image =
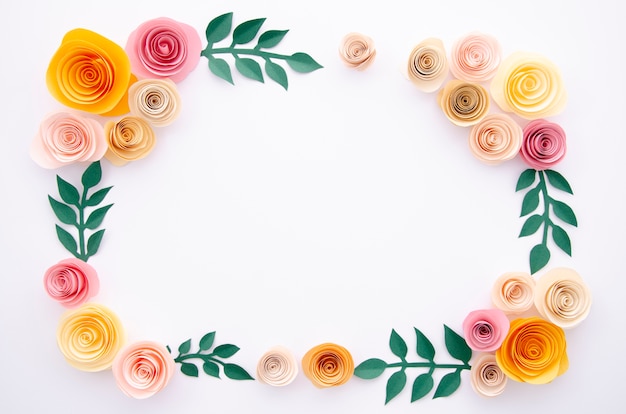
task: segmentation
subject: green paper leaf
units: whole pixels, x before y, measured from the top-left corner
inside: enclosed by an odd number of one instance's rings
[[[289,65],[294,71],[302,73],[308,73],[324,67],[316,62],[312,57],[305,53],[299,52],[285,58]]]
[[[216,347],[213,352],[213,355],[215,355],[222,358],[228,358],[232,356],[238,352],[240,348],[235,345],[229,344],[223,344]]]
[[[232,17],[234,13],[230,12],[219,16],[215,18],[208,24],[205,32],[207,41],[210,44],[218,42],[226,38],[230,32],[232,25]]]
[[[212,73],[217,76],[221,78],[234,85],[233,81],[230,67],[227,62],[223,59],[219,58],[209,58],[209,68]]]
[[[259,63],[252,59],[248,58],[239,58],[235,60],[235,65],[238,71],[243,75],[251,79],[256,80],[262,83],[264,82],[262,71]]]
[[[80,196],[78,190],[71,184],[64,180],[59,176],[57,174],[57,184],[59,192],[61,198],[65,203],[73,205],[79,208],[80,202]]]
[[[425,396],[431,391],[434,386],[434,382],[433,378],[430,374],[426,373],[418,376],[415,380],[413,384],[412,391],[411,402],[417,401]]]
[[[536,178],[536,170],[532,169],[527,169],[521,173],[516,186],[516,192],[526,188],[532,185],[534,182]]]
[[[92,230],[95,229],[101,225],[104,218],[109,209],[114,205],[111,204],[104,207],[94,210],[89,216],[85,224],[85,227]]]
[[[389,346],[393,354],[397,356],[404,361],[406,357],[407,353],[407,345],[403,338],[399,335],[397,333],[393,328],[389,340]]]
[[[468,364],[472,356],[472,352],[463,337],[458,334],[446,325],[444,323],[445,337],[445,344],[449,354],[454,358]]]
[[[244,369],[238,365],[234,364],[224,363],[224,374],[229,378],[235,380],[253,380],[254,378]]]
[[[574,211],[566,204],[562,202],[556,200],[552,200],[552,204],[554,213],[558,218],[567,223],[576,227],[577,225],[577,220]]]
[[[406,374],[403,369],[391,375],[387,382],[386,389],[386,395],[385,404],[386,404],[399,394],[403,389],[406,384],[407,378]]]
[[[529,217],[525,222],[522,228],[518,237],[525,237],[534,234],[540,227],[544,220],[543,215],[536,214]]]
[[[562,228],[556,225],[552,225],[552,234],[553,240],[558,247],[567,254],[571,257],[571,241],[566,231]]]
[[[356,367],[354,371],[354,375],[360,378],[368,380],[376,378],[382,374],[385,370],[387,366],[386,362],[380,359],[375,358],[371,358],[363,362]]]
[[[432,361],[434,360],[435,350],[431,342],[421,331],[416,328],[414,328],[416,334],[417,340],[416,347],[416,351],[419,356],[427,360]]]
[[[220,378],[219,371],[219,366],[215,363],[211,361],[205,361],[203,365],[203,371],[208,375],[213,377]]]
[[[449,396],[457,390],[461,384],[460,371],[456,371],[445,375],[441,380],[434,394],[433,399]]]
[[[58,225],[56,225],[56,230],[57,236],[62,245],[71,253],[76,257],[78,257],[77,243],[73,236]]]
[[[95,206],[101,203],[104,199],[108,193],[113,187],[111,186],[99,190],[95,192],[92,196],[87,199],[85,203],[85,206]]]
[[[178,351],[180,355],[189,353],[191,347],[191,339],[188,339],[188,340],[182,343],[178,348]]]
[[[260,36],[256,47],[257,49],[262,48],[270,48],[274,47],[280,43],[288,31],[289,30],[270,30],[265,32]]]
[[[269,78],[273,80],[279,84],[286,90],[288,90],[288,80],[287,75],[284,69],[279,65],[266,59],[265,67],[265,71]]]
[[[209,350],[212,346],[214,342],[216,332],[214,331],[206,334],[202,337],[199,343],[199,346],[200,350]]]
[[[87,169],[84,172],[81,178],[81,182],[85,188],[85,190],[95,186],[100,182],[102,176],[102,172],[101,168],[100,161],[96,161],[89,165]]]
[[[245,44],[253,40],[259,31],[266,18],[259,18],[244,22],[236,27],[233,33],[233,44]]]
[[[547,264],[550,258],[550,253],[547,247],[542,244],[538,244],[531,249],[530,254],[530,262],[531,274],[535,273],[542,268]]]
[[[105,230],[106,229],[101,229],[90,236],[87,243],[87,257],[93,256],[93,255],[97,253],[98,250],[102,240]]]
[[[545,170],[544,172],[548,179],[551,185],[555,188],[573,195],[572,189],[565,177],[556,171],[552,170]]]
[[[65,204],[58,201],[50,196],[48,196],[49,202],[53,211],[57,217],[62,223],[77,226],[77,216],[75,211],[69,206]]]
[[[523,199],[521,212],[520,217],[525,216],[533,211],[538,207],[539,203],[539,198],[540,188],[536,187],[527,192]]]
[[[192,377],[198,377],[199,373],[199,371],[195,364],[188,363],[182,362],[181,365],[181,372],[186,375]]]

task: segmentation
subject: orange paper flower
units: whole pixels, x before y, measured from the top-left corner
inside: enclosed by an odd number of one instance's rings
[[[316,387],[323,388],[341,385],[345,383],[352,377],[354,369],[354,364],[352,356],[347,349],[339,345],[331,343],[325,343],[314,347],[305,354],[302,360],[302,364],[303,372]]]

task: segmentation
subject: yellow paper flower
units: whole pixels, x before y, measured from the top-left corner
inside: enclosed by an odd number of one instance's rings
[[[303,372],[316,387],[323,388],[341,385],[345,383],[352,377],[354,369],[354,364],[352,356],[347,349],[339,345],[331,343],[325,343],[314,347],[305,354],[302,360],[302,364]]]
[[[566,339],[563,329],[539,317],[517,319],[511,322],[509,333],[500,347],[496,352],[496,358],[498,365],[507,376],[516,381],[537,384],[549,383],[568,369],[568,358],[566,352]]]
[[[116,122],[108,122],[105,126],[105,137],[109,147],[105,156],[111,163],[117,166],[125,165],[127,162],[138,160],[145,157],[154,147],[156,140],[154,132],[146,120],[133,116],[127,116]]]
[[[61,319],[57,332],[57,339],[58,345],[66,360],[70,365],[80,370],[93,372],[108,369],[112,364],[114,359],[124,342],[124,333],[122,325],[117,316],[109,309],[101,305],[89,303],[77,309],[66,312]]]
[[[457,80],[451,80],[439,91],[438,98],[439,105],[448,119],[453,123],[459,126],[468,126],[473,125],[481,121],[488,113],[490,104],[488,92],[485,88],[478,84],[471,83]]]
[[[127,100],[124,98],[131,80],[131,70],[129,58],[121,47],[110,40],[94,32],[84,29],[74,29],[65,35],[59,48],[54,55],[49,65],[46,76],[46,82],[49,90],[53,97],[68,107],[96,114],[115,116],[129,112]]]
[[[440,88],[447,76],[449,71],[449,66],[448,61],[443,43],[440,39],[433,38],[429,38],[416,45],[410,54],[408,62],[408,77],[418,89],[424,92],[433,92]]]

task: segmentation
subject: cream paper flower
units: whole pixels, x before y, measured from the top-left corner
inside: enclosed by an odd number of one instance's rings
[[[440,88],[447,76],[449,71],[448,61],[443,43],[440,39],[434,38],[428,38],[423,41],[414,47],[410,54],[408,62],[408,77],[418,89],[424,92],[433,92]]]
[[[290,384],[296,378],[298,371],[297,361],[291,352],[287,349],[281,346],[276,346],[264,354],[259,360],[257,366],[257,380],[273,386],[284,386]]]
[[[348,33],[342,40],[339,49],[339,53],[341,60],[348,66],[360,70],[364,70],[372,64],[376,55],[376,51],[373,40],[369,37],[359,33]]]
[[[534,300],[535,305],[539,313],[545,318],[561,328],[572,328],[578,325],[586,318],[589,313],[592,302],[591,293],[580,275],[572,269],[566,268],[555,268],[544,274],[537,282]]]

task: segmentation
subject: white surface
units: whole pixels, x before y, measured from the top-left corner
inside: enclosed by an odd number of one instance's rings
[[[0,295],[0,412],[180,413],[221,412],[326,413],[422,412],[616,412],[623,392],[623,353],[625,200],[621,162],[626,146],[623,122],[624,71],[623,42],[626,37],[619,1],[474,1],[406,2],[180,1],[14,2],[4,6],[0,22],[3,50],[0,82],[2,134],[0,256],[3,268]],[[594,304],[588,320],[567,333],[570,371],[549,385],[537,386],[510,382],[503,396],[488,400],[475,396],[466,371],[459,391],[449,399],[410,401],[410,385],[418,370],[409,374],[409,385],[388,407],[383,406],[387,374],[375,381],[352,380],[342,387],[318,391],[302,374],[287,388],[275,389],[259,383],[175,376],[167,389],[147,401],[130,400],[117,389],[110,371],[92,374],[75,370],[65,363],[55,344],[56,324],[63,310],[44,295],[41,281],[45,268],[68,256],[57,241],[46,194],[56,194],[54,173],[76,181],[83,166],[51,171],[41,169],[30,160],[26,151],[42,117],[62,107],[46,92],[44,72],[64,33],[75,27],[89,28],[123,45],[129,33],[146,20],[164,15],[188,23],[203,34],[209,19],[233,10],[235,23],[266,16],[265,29],[291,29],[277,52],[308,52],[326,68],[304,76],[288,70],[290,89],[287,93],[269,79],[264,86],[234,73],[234,88],[209,73],[205,59],[179,87],[184,100],[184,112],[174,125],[158,131],[158,146],[146,160],[117,169],[104,161],[104,185],[115,185],[108,199],[115,203],[104,223],[107,232],[99,253],[89,261],[100,273],[102,288],[96,300],[112,308],[123,320],[129,340],[152,339],[176,347],[183,341],[217,329],[217,343],[235,343],[243,349],[232,359],[253,373],[258,357],[276,343],[290,348],[299,360],[311,346],[331,340],[350,349],[357,363],[374,356],[392,360],[387,341],[393,327],[405,338],[414,357],[414,326],[425,332],[445,359],[443,323],[460,332],[462,320],[469,311],[490,306],[489,293],[494,279],[504,272],[527,269],[527,254],[537,238],[516,239],[523,220],[518,218],[522,197],[513,190],[524,164],[518,159],[498,167],[485,166],[472,158],[466,144],[467,129],[454,126],[443,117],[433,95],[421,94],[399,73],[413,45],[427,37],[440,37],[448,47],[459,37],[475,29],[498,37],[506,54],[522,49],[545,54],[561,68],[570,97],[565,113],[555,118],[568,131],[568,156],[557,168],[570,180],[576,196],[560,196],[576,210],[581,227],[568,229],[573,241],[573,259],[554,249],[550,266],[575,267],[593,290]],[[375,40],[378,52],[375,64],[362,74],[343,67],[336,54],[339,39],[351,30],[366,33]]]

